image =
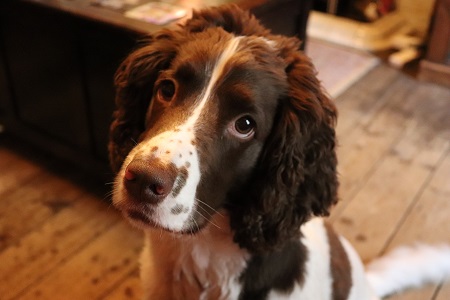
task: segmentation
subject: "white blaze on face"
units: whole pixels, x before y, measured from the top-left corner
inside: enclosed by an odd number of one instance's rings
[[[185,227],[191,223],[192,215],[195,210],[196,204],[196,194],[197,186],[201,179],[199,157],[195,145],[196,138],[195,133],[195,126],[218,81],[223,74],[226,64],[233,56],[237,51],[241,37],[233,37],[229,42],[217,61],[207,85],[199,96],[199,100],[197,106],[193,111],[191,116],[182,124],[174,128],[161,133],[156,136],[137,145],[130,153],[124,163],[118,178],[123,178],[126,167],[133,159],[140,158],[145,159],[153,156],[157,158],[164,164],[168,165],[173,164],[179,169],[184,168],[189,172],[187,178],[180,178],[180,173],[175,181],[174,187],[177,187],[177,182],[181,180],[185,180],[185,182],[180,190],[175,193],[172,191],[162,202],[152,209],[153,213],[150,217],[155,222],[161,226],[173,231],[179,231],[189,229]],[[123,185],[118,189],[123,190]]]

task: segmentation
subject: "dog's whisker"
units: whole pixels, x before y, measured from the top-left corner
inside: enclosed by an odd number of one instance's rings
[[[130,140],[136,145],[134,146],[138,145],[138,143],[134,138],[130,138]]]
[[[103,198],[103,200],[108,200],[106,199],[110,198],[116,194],[116,191],[114,190],[112,190],[106,193],[105,194]]]
[[[212,217],[214,214],[214,212],[212,212],[212,213],[203,207],[199,205],[197,207],[201,209],[202,209],[202,211],[208,214],[208,216]]]
[[[191,216],[191,219],[195,225],[197,229],[197,232],[200,232],[200,228],[198,224],[193,216]],[[189,233],[193,234],[194,232],[192,228],[190,228],[191,230],[191,232]]]
[[[109,192],[107,193],[103,196],[102,200],[106,200],[110,199],[113,194],[113,192]]]
[[[111,211],[109,210],[114,209],[114,207],[113,203],[109,203],[108,208],[107,206],[107,211]]]
[[[201,200],[198,198],[196,198],[196,202],[197,201],[201,203],[209,208],[215,213],[221,216],[222,217],[223,217],[225,216],[211,206],[205,202]],[[203,207],[202,208],[205,210]]]
[[[210,219],[205,216],[200,212],[197,210],[196,212],[202,217],[209,223],[216,227],[216,228],[221,229],[221,227],[216,224],[210,220]]]
[[[115,193],[114,189],[113,191],[111,191],[105,194],[103,198],[103,201],[107,201],[109,202],[107,207],[107,211],[111,211],[109,210],[114,209],[114,205],[112,201],[111,202],[112,195],[113,197]]]

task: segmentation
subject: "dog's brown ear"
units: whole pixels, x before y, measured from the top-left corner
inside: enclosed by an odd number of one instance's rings
[[[119,67],[115,74],[116,97],[116,109],[113,115],[113,121],[110,127],[110,138],[108,148],[109,152],[110,164],[114,172],[118,172],[126,156],[137,143],[141,134],[145,128],[145,116],[151,100],[153,91],[153,87],[160,71],[169,67],[171,61],[176,54],[177,49],[173,32],[167,30],[153,36],[149,36],[143,43],[144,45],[130,54]]]
[[[232,214],[232,226],[235,231],[235,240],[242,246],[256,252],[272,249],[299,235],[299,227],[313,216],[328,215],[330,207],[337,202],[337,190],[338,184],[336,168],[337,162],[335,151],[335,129],[336,111],[334,105],[323,90],[316,76],[316,71],[308,58],[298,51],[288,51],[284,49],[288,66],[286,70],[289,87],[288,96],[280,100],[273,128],[267,140],[253,176],[247,188],[249,192],[241,201],[242,206],[236,214]]]

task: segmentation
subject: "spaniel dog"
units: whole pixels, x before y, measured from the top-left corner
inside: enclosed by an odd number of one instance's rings
[[[375,299],[394,290],[373,291],[359,257],[347,241],[334,233],[321,217],[329,214],[330,207],[337,202],[338,179],[336,173],[335,134],[336,108],[321,86],[311,61],[300,51],[298,39],[273,35],[251,15],[231,5],[194,12],[192,19],[174,29],[164,29],[152,35],[122,63],[116,74],[117,106],[111,128],[109,146],[111,165],[117,173],[112,201],[131,223],[145,231],[145,246],[141,259],[141,275],[146,299]]]

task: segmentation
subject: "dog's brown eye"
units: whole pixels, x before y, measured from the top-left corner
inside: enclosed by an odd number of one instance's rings
[[[235,120],[229,127],[229,132],[233,135],[241,139],[249,139],[253,136],[255,132],[256,122],[249,116],[242,116]]]
[[[252,130],[253,132],[254,125],[254,121],[249,117],[243,117],[239,119],[238,119],[235,124],[236,131],[241,134],[249,134]]]
[[[171,101],[175,93],[176,88],[174,82],[170,80],[165,80],[161,82],[158,88],[157,95],[160,100],[167,101]]]

